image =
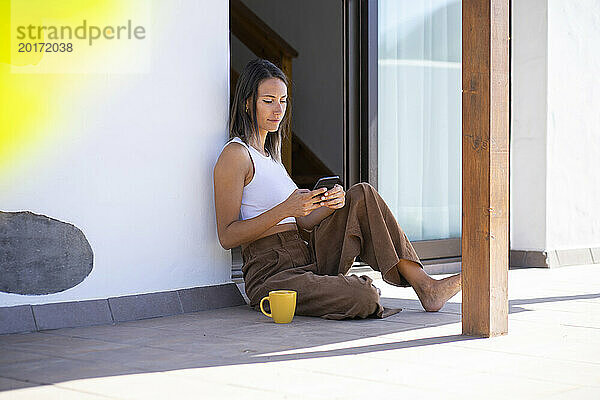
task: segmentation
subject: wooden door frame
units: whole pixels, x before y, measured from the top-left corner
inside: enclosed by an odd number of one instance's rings
[[[359,34],[357,54],[360,54],[359,83],[359,103],[360,115],[358,134],[359,152],[360,156],[358,163],[360,181],[368,182],[378,190],[378,60],[378,48],[369,44],[378,42],[378,0],[362,0],[357,8],[359,24]],[[451,238],[449,239],[425,240],[414,241],[412,244],[420,258],[425,262],[429,263],[444,262],[460,260],[461,254],[461,238]]]
[[[462,0],[462,239],[462,334],[486,337],[506,334],[508,330],[508,296],[507,292],[509,241],[509,56],[510,0]],[[344,54],[344,185],[346,189],[356,182],[367,181],[377,188],[377,24],[377,0],[343,0]]]
[[[368,182],[377,189],[377,45],[369,47],[368,43],[377,43],[377,0],[343,0],[342,4],[343,45],[343,66],[344,74],[343,81],[344,103],[343,123],[344,131],[344,184],[345,190],[357,182]]]
[[[364,158],[366,149],[361,144],[360,130],[361,126],[361,99],[359,86],[361,69],[360,44],[360,0],[342,0],[343,53],[343,127],[344,133],[343,154],[344,162],[343,177],[344,189],[346,190],[354,184],[363,181]]]

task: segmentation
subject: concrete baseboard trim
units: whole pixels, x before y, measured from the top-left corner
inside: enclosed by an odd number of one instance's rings
[[[559,267],[573,265],[577,265],[600,264],[600,248],[584,248],[580,249],[556,250],[535,251],[527,250],[510,250],[509,263],[510,267],[520,268],[535,267],[544,268]]]
[[[0,334],[20,333],[63,328],[110,324],[121,322],[179,314],[247,304],[236,283],[230,282],[224,284],[126,296],[114,297],[103,299],[5,307],[0,307]]]

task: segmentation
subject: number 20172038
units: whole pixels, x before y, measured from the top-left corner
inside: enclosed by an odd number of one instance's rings
[[[55,52],[73,52],[73,43],[52,43],[38,42],[36,43],[18,43],[18,52],[44,52],[48,53]]]

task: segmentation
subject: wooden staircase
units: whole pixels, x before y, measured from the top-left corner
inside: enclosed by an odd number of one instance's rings
[[[281,68],[289,80],[288,94],[292,99],[292,59],[298,57],[297,51],[253,12],[239,0],[230,0],[230,32],[234,35],[250,50],[258,57],[265,58]],[[295,133],[291,131],[291,137],[285,138],[282,144],[282,161],[292,178],[300,188],[312,188],[320,176],[332,175],[331,170],[319,159]],[[235,69],[231,68],[230,73],[230,99],[233,97],[239,74]]]
[[[288,96],[292,99],[292,59],[298,57],[298,52],[282,38],[254,13],[239,0],[230,0],[230,33],[234,34],[244,45],[258,57],[266,59],[279,67],[286,75],[290,84],[288,87]],[[292,159],[291,138],[283,138],[282,147],[282,161],[291,176],[292,168]],[[231,82],[231,90],[234,91],[239,74],[233,70],[230,72]]]
[[[292,132],[292,153],[293,157],[292,172],[292,178],[299,188],[303,188],[312,189],[320,177],[333,175],[333,173],[308,147],[299,137]]]

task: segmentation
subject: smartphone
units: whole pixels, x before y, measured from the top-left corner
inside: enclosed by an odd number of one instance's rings
[[[336,183],[341,185],[342,184],[340,179],[339,176],[329,176],[327,177],[322,177],[318,180],[313,189],[314,190],[319,189],[317,188],[325,187],[329,190],[333,188]]]

